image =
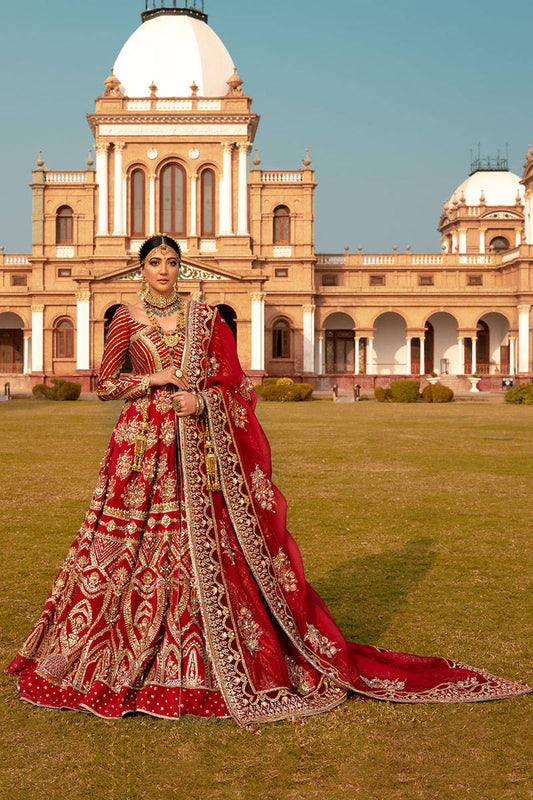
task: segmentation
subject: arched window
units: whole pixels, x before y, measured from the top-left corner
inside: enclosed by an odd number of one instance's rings
[[[285,320],[281,319],[274,323],[272,331],[273,336],[272,341],[272,350],[273,358],[290,358],[290,324]]]
[[[145,177],[143,169],[134,169],[130,176],[130,235],[133,237],[145,237]]]
[[[74,327],[72,321],[65,317],[58,320],[54,327],[54,356],[57,358],[74,358]]]
[[[509,241],[505,237],[501,236],[497,236],[491,240],[489,248],[494,252],[499,253],[509,249]]]
[[[160,183],[160,227],[162,232],[175,236],[184,236],[186,232],[186,177],[184,169],[176,164],[170,164],[161,170]]]
[[[73,242],[73,211],[71,207],[64,205],[59,208],[56,214],[56,244],[69,244]]]
[[[215,179],[213,170],[209,169],[205,169],[201,175],[201,236],[215,236]]]
[[[284,206],[277,206],[274,211],[274,217],[273,236],[274,244],[288,244],[290,241],[290,213],[288,207]]]

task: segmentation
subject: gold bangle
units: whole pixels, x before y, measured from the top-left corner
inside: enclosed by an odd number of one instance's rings
[[[150,391],[150,375],[146,375],[142,377],[141,382],[141,387],[145,395]]]
[[[197,416],[201,416],[205,409],[205,401],[202,395],[198,393],[197,395],[196,393],[196,402],[195,415]]]

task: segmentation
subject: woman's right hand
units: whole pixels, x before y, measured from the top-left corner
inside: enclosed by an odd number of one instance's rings
[[[189,386],[189,381],[185,373],[181,378],[176,377],[175,371],[176,367],[170,367],[162,371],[150,375],[150,382],[151,386],[163,386],[168,384],[172,384],[182,390],[186,391]]]

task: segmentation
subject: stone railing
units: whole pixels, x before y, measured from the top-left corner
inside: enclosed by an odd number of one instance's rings
[[[269,170],[262,170],[261,175],[263,181],[275,183],[282,182],[303,182],[304,177],[302,171],[291,171]]]
[[[0,264],[8,265],[12,266],[19,265],[31,265],[28,259],[28,255],[22,254],[8,254],[4,255],[0,254]]]
[[[390,254],[367,254],[360,251],[356,253],[337,254],[317,253],[317,267],[391,267],[402,268],[425,267],[429,269],[443,267],[447,269],[468,266],[486,266],[500,264],[505,261],[518,257],[518,251],[514,251],[507,259],[499,254],[495,254],[421,253],[413,253],[409,252],[403,253],[394,252]]]
[[[45,175],[46,182],[51,183],[82,183],[86,182],[86,177],[87,173],[84,171],[71,171],[67,172],[46,172]]]

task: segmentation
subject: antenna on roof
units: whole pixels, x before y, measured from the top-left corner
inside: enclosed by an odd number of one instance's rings
[[[506,143],[506,153],[505,157],[501,155],[500,147],[498,148],[496,156],[481,156],[481,150],[480,145],[478,142],[477,153],[477,157],[473,157],[472,149],[470,150],[471,162],[470,175],[471,175],[478,171],[508,171],[509,167],[509,147]]]

